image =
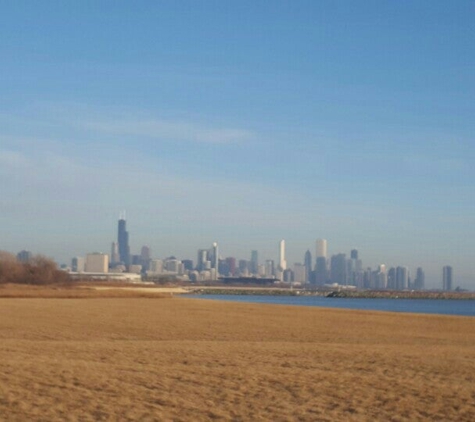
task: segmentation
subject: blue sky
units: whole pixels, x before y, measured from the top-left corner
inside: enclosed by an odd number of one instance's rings
[[[330,254],[358,249],[365,265],[407,265],[414,271],[419,264],[426,269],[429,284],[440,285],[442,265],[453,264],[457,284],[475,288],[472,254],[475,247],[475,130],[475,2],[399,1],[165,1],[161,2],[81,1],[11,1],[0,5],[0,204],[1,248],[14,252],[24,248],[51,256],[62,262],[96,249],[107,251],[116,234],[118,212],[126,208],[133,252],[148,243],[158,258],[172,254],[195,259],[196,250],[218,240],[223,255],[249,258],[251,249],[259,249],[261,259],[277,257],[278,240],[286,238],[288,262],[302,261],[307,247],[313,252],[316,237],[328,238]]]

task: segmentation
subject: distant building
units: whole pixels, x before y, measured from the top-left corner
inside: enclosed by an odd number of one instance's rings
[[[33,257],[33,256],[32,252],[25,250],[23,250],[19,252],[18,251],[17,256],[16,255],[18,261],[25,263],[29,262]]]
[[[315,275],[315,284],[319,286],[323,286],[328,280],[328,276],[327,261],[325,257],[321,256],[316,258]]]
[[[110,262],[113,266],[119,263],[120,263],[119,245],[118,242],[112,242],[111,247],[111,257]]]
[[[350,257],[351,259],[358,260],[358,250],[354,249],[352,251],[351,249]]]
[[[84,272],[85,270],[85,259],[82,257],[73,257],[71,263],[71,271],[76,272]]]
[[[120,216],[118,223],[118,244],[120,261],[126,266],[130,265],[130,255],[129,238],[129,234],[126,229],[125,213]]]
[[[444,266],[443,269],[443,290],[447,291],[451,291],[453,288],[453,270],[451,266]]]
[[[407,267],[399,266],[396,269],[396,282],[395,289],[398,290],[403,290],[408,289],[409,279],[409,270]]]
[[[182,260],[183,265],[185,270],[188,271],[192,271],[193,269],[193,261],[188,259],[184,259],[186,260]]]
[[[287,264],[285,254],[285,240],[281,240],[279,243],[279,269],[280,271],[284,271],[287,267]]]
[[[236,274],[236,258],[232,257],[227,257],[225,261],[226,261],[228,271],[228,275],[231,276],[235,276]]]
[[[259,270],[258,251],[256,250],[252,250],[251,253],[250,267],[249,269],[251,273],[251,274],[257,275]]]
[[[300,263],[296,263],[294,264],[293,273],[293,281],[295,282],[304,283],[308,280],[306,275],[307,273],[305,265],[304,265]]]
[[[422,268],[420,267],[418,267],[416,271],[416,277],[414,281],[414,286],[412,287],[416,290],[423,290],[425,287],[425,274]]]
[[[312,270],[312,258],[310,250],[307,250],[304,256],[304,260],[305,272],[306,272],[304,281],[310,281]]]
[[[316,242],[316,258],[322,257],[327,258],[327,240],[325,239],[317,239]]]
[[[275,267],[274,260],[266,260],[265,263],[265,276],[268,278],[273,278],[275,275]]]
[[[99,253],[93,253],[91,254],[87,254],[86,258],[85,267],[85,272],[96,273],[108,273],[109,265],[109,258],[107,254]]]
[[[347,268],[346,255],[341,253],[331,257],[330,270],[330,274],[332,283],[337,283],[342,285],[346,285],[347,281]]]

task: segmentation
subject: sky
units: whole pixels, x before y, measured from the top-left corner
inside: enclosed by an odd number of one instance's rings
[[[218,241],[222,255],[249,259],[252,248],[258,250],[260,260],[277,259],[279,239],[286,239],[288,263],[301,262],[307,248],[314,254],[316,238],[327,238],[329,255],[357,248],[365,267],[383,264],[425,268],[428,287],[441,287],[442,265],[454,266],[454,284],[475,290],[473,255],[475,248],[475,2],[471,1],[262,1],[25,1],[19,0],[0,3],[0,249],[16,253],[24,248],[69,264],[71,257],[94,251],[108,252],[117,235],[118,214],[126,209],[132,253],[139,253],[141,245],[150,245],[154,257],[196,258],[196,251]]]

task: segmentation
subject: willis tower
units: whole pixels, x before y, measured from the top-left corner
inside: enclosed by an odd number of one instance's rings
[[[129,235],[127,231],[126,232],[126,227],[125,212],[119,216],[118,227],[118,243],[119,255],[121,263],[128,267],[130,263],[130,254],[129,239]]]

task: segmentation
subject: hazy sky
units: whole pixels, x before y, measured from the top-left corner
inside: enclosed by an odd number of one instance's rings
[[[125,208],[133,253],[146,243],[157,258],[172,255],[196,260],[196,251],[218,240],[222,255],[249,258],[251,249],[259,250],[261,259],[276,258],[279,239],[286,239],[288,263],[302,261],[307,247],[315,254],[315,238],[328,238],[329,254],[358,249],[365,266],[390,265],[424,266],[430,284],[440,286],[442,265],[454,265],[455,284],[475,288],[473,257],[475,244],[475,2],[471,1],[220,1],[17,1],[0,4],[0,249],[15,252],[25,248],[69,263],[70,257],[97,250],[108,251],[116,235],[118,213]]]

